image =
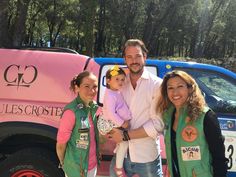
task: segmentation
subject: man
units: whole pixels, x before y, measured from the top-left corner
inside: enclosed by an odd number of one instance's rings
[[[137,174],[141,177],[162,177],[162,172],[160,152],[160,146],[158,137],[164,126],[161,120],[155,115],[154,108],[155,102],[154,98],[157,98],[157,94],[159,91],[159,87],[162,81],[161,79],[147,71],[144,67],[147,56],[147,50],[144,44],[141,40],[135,39],[131,39],[126,42],[124,47],[123,54],[125,61],[129,70],[127,77],[126,83],[122,91],[123,96],[132,114],[132,118],[130,121],[130,131],[122,131],[118,129],[113,129],[109,136],[118,143],[122,141],[128,141],[129,145],[127,156],[124,161],[124,168],[127,176],[131,176]],[[110,169],[110,176],[116,176],[114,171],[115,167],[115,157],[114,157],[111,164]]]

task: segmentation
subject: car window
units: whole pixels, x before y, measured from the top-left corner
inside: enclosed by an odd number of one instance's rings
[[[232,79],[225,75],[208,70],[185,69],[184,69],[182,67],[181,70],[183,70],[187,72],[193,76],[201,89],[207,103],[209,107],[215,111],[216,113],[231,114],[236,115],[236,82]]]

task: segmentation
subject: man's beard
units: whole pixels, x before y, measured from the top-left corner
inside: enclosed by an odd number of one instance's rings
[[[132,71],[132,67],[128,67],[130,72],[130,73],[134,74],[138,74],[142,73],[144,66],[145,65],[138,65],[141,66],[139,69],[134,71],[133,69]],[[134,65],[134,64],[133,63],[133,65]],[[131,66],[132,66],[132,65],[131,64]]]

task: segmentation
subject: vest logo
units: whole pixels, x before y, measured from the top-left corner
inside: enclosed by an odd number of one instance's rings
[[[37,69],[35,66],[31,65],[27,65],[22,67],[22,66],[14,64],[12,64],[7,67],[4,72],[4,79],[7,83],[7,86],[13,86],[17,87],[17,90],[20,87],[30,87],[31,84],[36,80],[38,73]]]
[[[191,142],[195,141],[198,135],[197,129],[193,126],[187,125],[182,131],[181,135],[182,135],[183,140],[187,142]]]
[[[201,155],[200,146],[191,146],[189,147],[181,147],[181,152],[183,161],[188,161],[197,160],[201,160]]]

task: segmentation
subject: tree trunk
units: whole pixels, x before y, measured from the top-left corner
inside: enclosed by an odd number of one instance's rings
[[[98,30],[96,37],[95,47],[96,55],[98,56],[103,55],[101,54],[106,51],[103,50],[105,50],[104,46],[105,40],[104,32],[105,26],[105,13],[106,7],[105,9],[106,0],[99,0],[100,7],[99,11],[99,15]]]
[[[84,13],[85,17],[84,30],[85,45],[86,49],[85,54],[92,57],[93,56],[94,48],[94,27],[96,7],[97,2],[94,0],[81,0],[81,4],[83,4],[85,10]]]
[[[17,13],[14,25],[13,26],[13,37],[12,42],[13,46],[21,46],[22,44],[22,42],[25,36],[25,30],[27,15],[28,8],[30,0],[18,0],[17,3]]]
[[[9,0],[1,0],[0,3],[0,47],[10,47],[10,42],[8,30],[8,6]]]
[[[154,17],[155,11],[155,7],[153,2],[150,2],[150,3],[146,9],[147,16],[144,27],[143,36],[143,40],[145,44],[149,47],[149,45],[148,45],[150,42],[153,36],[152,36],[154,28],[154,21],[155,15]]]

